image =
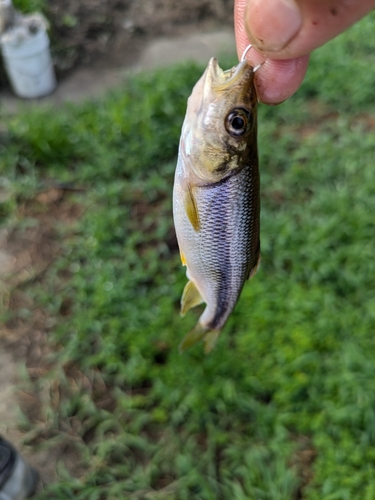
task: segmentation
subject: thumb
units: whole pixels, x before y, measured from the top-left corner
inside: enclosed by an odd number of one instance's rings
[[[340,0],[289,0],[238,0],[236,8],[240,8],[244,15],[242,22],[248,38],[253,45],[265,56],[275,59],[285,59],[294,58],[308,54],[318,47],[335,37],[363,17],[375,7],[375,0],[348,1]]]

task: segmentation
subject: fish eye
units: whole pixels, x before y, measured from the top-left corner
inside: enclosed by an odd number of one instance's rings
[[[250,125],[251,121],[251,116],[249,111],[243,108],[235,108],[228,114],[225,122],[225,126],[230,135],[235,136],[240,136],[244,134],[248,129]]]

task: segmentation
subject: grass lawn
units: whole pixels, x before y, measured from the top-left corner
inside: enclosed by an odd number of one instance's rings
[[[20,217],[20,209],[50,181],[80,188],[68,199],[81,205],[83,214],[73,230],[62,226],[62,254],[41,277],[22,286],[32,301],[30,308],[43,308],[49,318],[49,338],[54,350],[52,368],[33,382],[42,399],[44,446],[54,447],[57,441],[68,441],[79,465],[75,474],[61,463],[58,479],[38,499],[113,500],[118,499],[235,500],[374,500],[375,496],[375,109],[375,15],[370,16],[314,54],[306,80],[297,95],[278,107],[260,106],[259,143],[261,170],[261,233],[262,265],[256,276],[248,283],[212,354],[205,356],[201,344],[180,356],[177,345],[197,320],[199,310],[179,318],[179,301],[186,278],[179,260],[171,216],[171,195],[178,141],[187,97],[203,68],[189,64],[137,76],[101,100],[57,109],[38,109],[0,122],[0,183],[10,194],[0,205],[3,226],[21,229],[37,221]],[[29,314],[23,307],[4,312],[6,321]],[[60,386],[59,397],[42,398],[46,387]],[[32,422],[23,422],[36,439]],[[103,392],[110,402],[102,406]],[[220,60],[222,67],[232,63]]]

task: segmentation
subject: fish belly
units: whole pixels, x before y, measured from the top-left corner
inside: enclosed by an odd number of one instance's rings
[[[260,209],[259,186],[259,174],[257,166],[246,166],[237,173],[217,183],[194,187],[190,190],[195,200],[199,222],[199,230],[193,227],[186,212],[185,204],[186,194],[181,170],[176,170],[173,206],[176,232],[180,250],[187,267],[187,277],[194,283],[207,305],[199,321],[204,328],[218,330],[223,326],[236,303],[244,283],[258,263],[259,253],[259,223]]]

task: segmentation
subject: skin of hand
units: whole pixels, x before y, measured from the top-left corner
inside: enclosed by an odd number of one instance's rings
[[[256,85],[260,102],[271,104],[277,104],[287,99],[299,88],[306,74],[310,53],[315,49],[338,35],[375,8],[375,0],[235,0],[235,9],[234,13],[237,50],[240,58],[247,46],[251,43],[254,47],[247,53],[246,57],[254,67],[264,61],[261,68],[256,74]]]

